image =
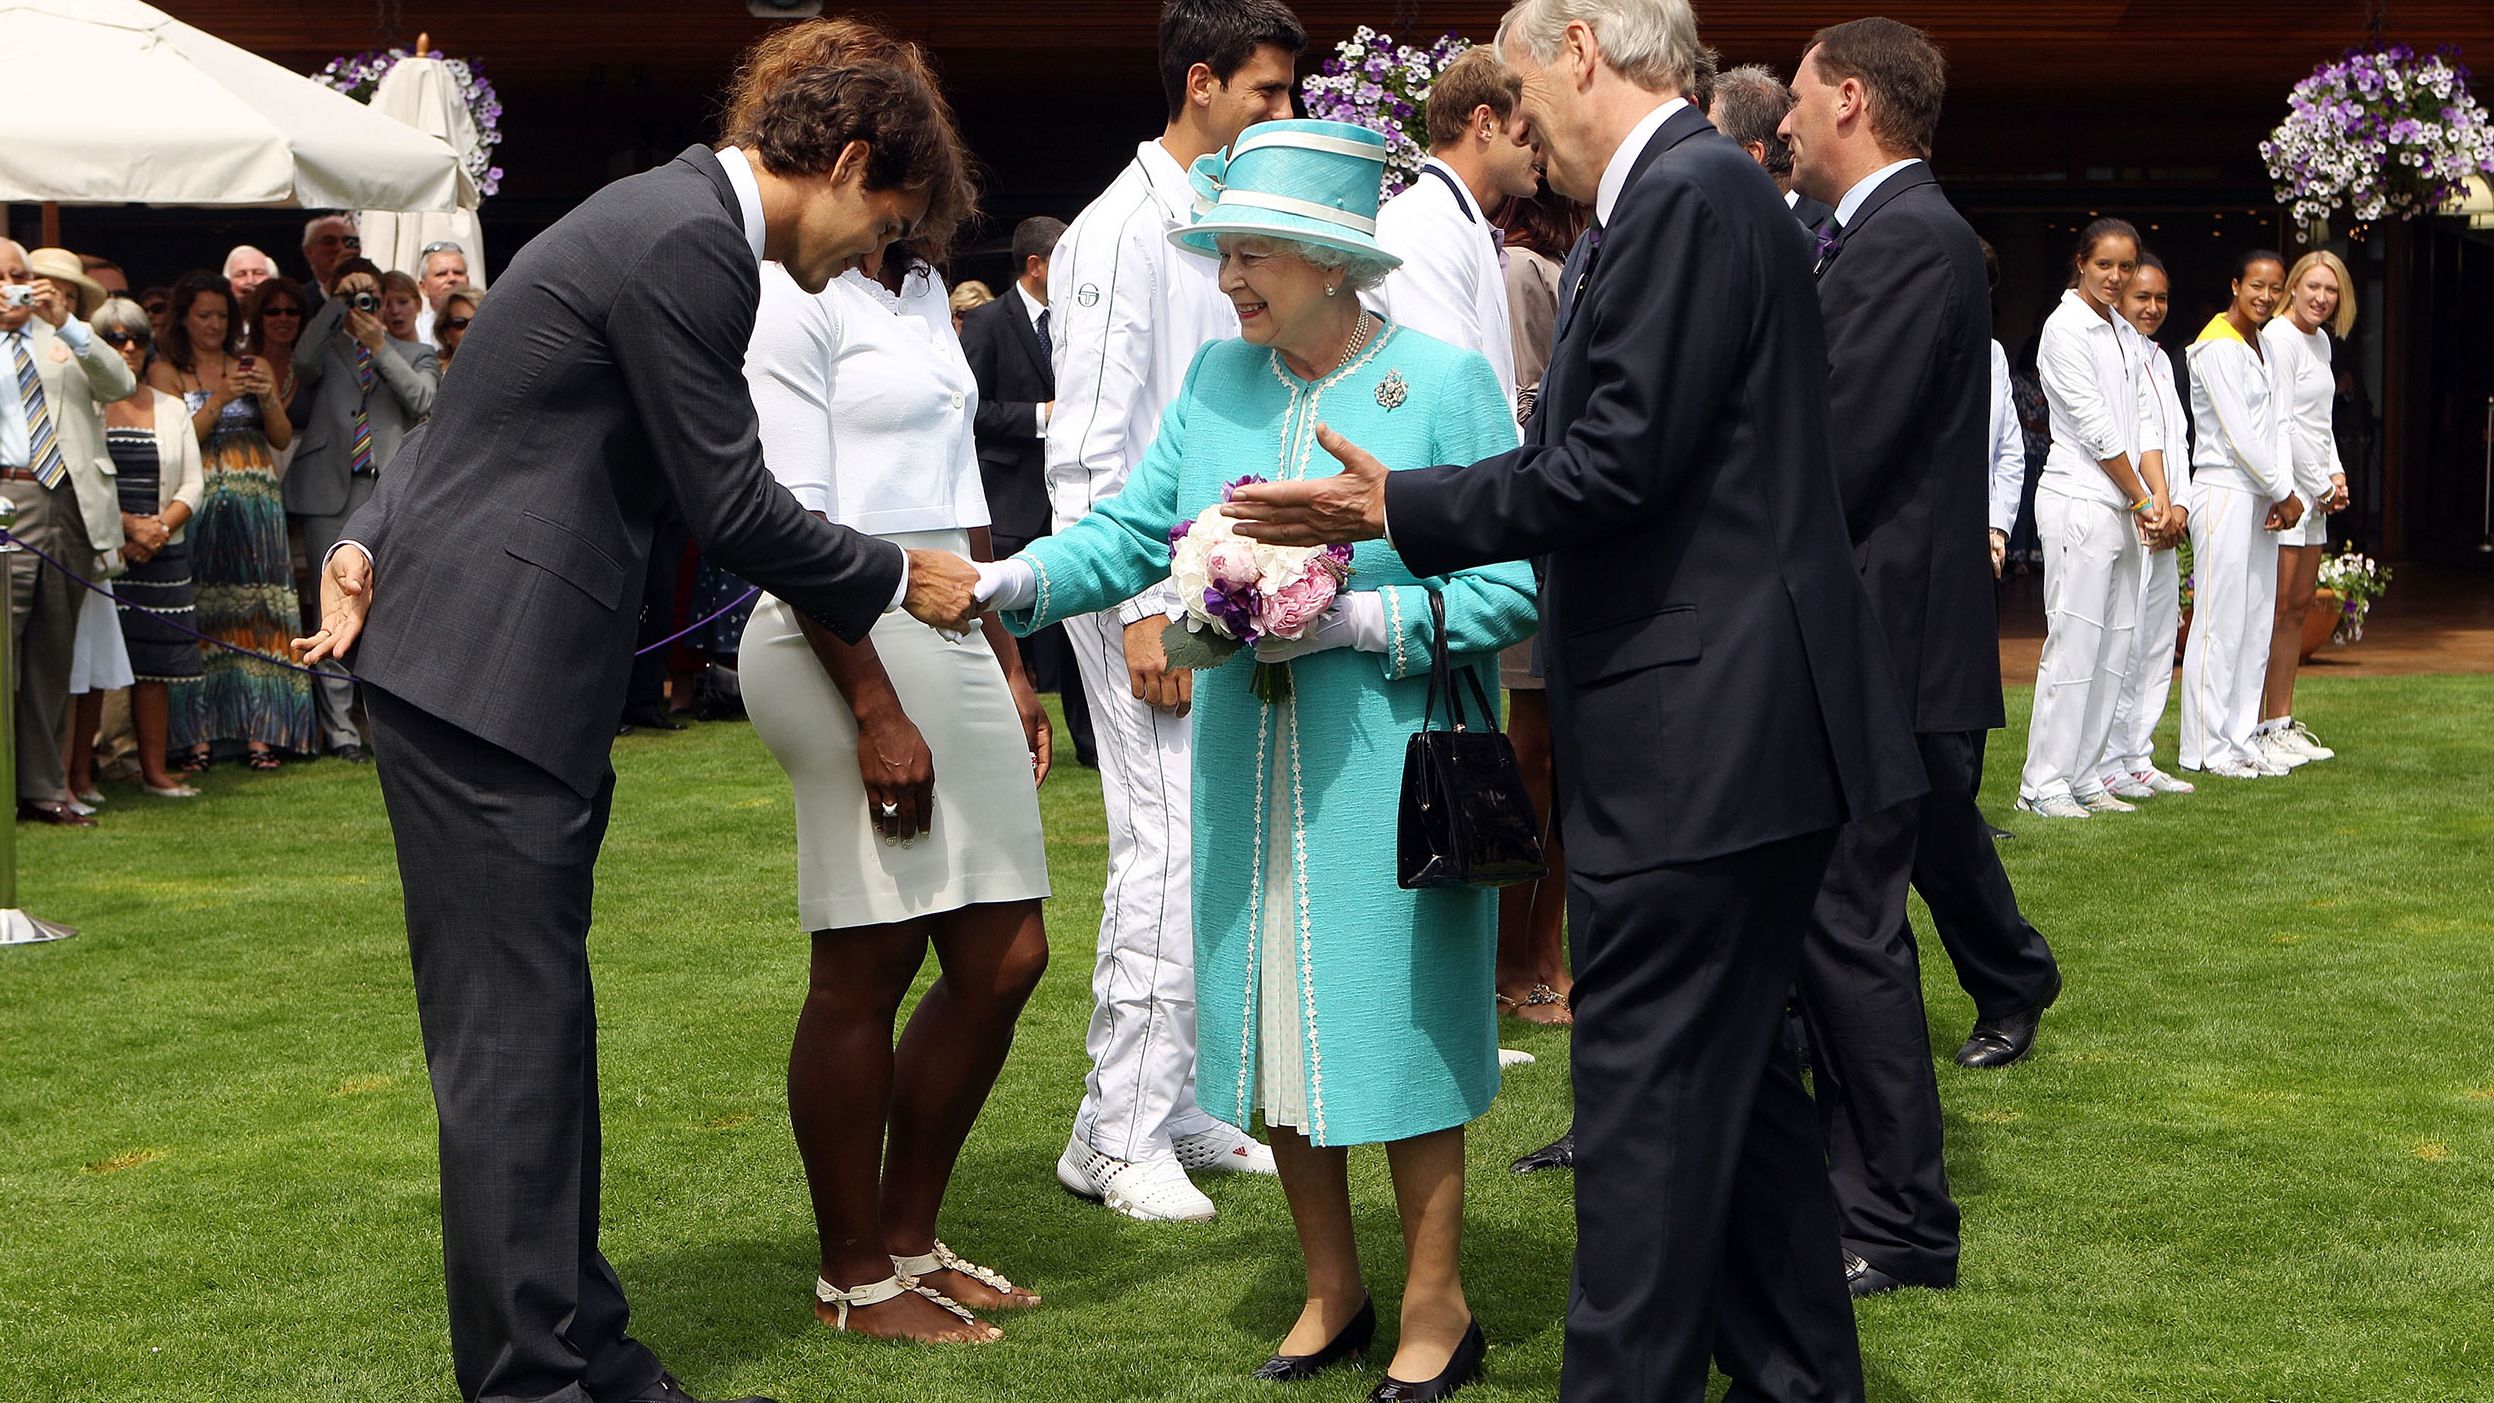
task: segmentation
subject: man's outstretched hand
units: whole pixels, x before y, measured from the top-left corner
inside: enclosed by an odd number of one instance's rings
[[[340,657],[356,642],[369,610],[373,583],[373,564],[364,550],[352,544],[332,549],[323,567],[321,585],[322,625],[312,636],[292,640],[292,650],[298,662],[308,665]]]
[[[1387,468],[1377,459],[1327,426],[1318,427],[1318,444],[1343,464],[1343,471],[1334,477],[1301,481],[1257,483],[1238,489],[1224,512],[1242,522],[1238,534],[1269,543],[1304,546],[1374,540],[1385,535],[1384,490]]]
[[[909,578],[903,606],[908,613],[933,628],[956,634],[967,632],[974,627],[980,608],[975,593],[979,577],[970,561],[949,551],[909,550],[908,555]]]

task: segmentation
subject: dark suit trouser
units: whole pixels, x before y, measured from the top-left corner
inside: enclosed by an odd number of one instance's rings
[[[1912,885],[1930,907],[1934,928],[1963,988],[1976,1005],[1978,1021],[1992,1019],[2049,1003],[2060,988],[2060,974],[2047,941],[2023,916],[1975,797],[1980,787],[1986,731],[1918,735],[1932,789],[1922,804],[1921,830],[1912,873]]]
[[[1862,1373],[1822,1154],[1797,1068],[1776,1034],[1812,901],[1835,838],[1822,832],[1696,863],[1607,879],[1570,874],[1571,923],[1577,955],[1574,1009],[1578,1247],[1561,1394],[1572,1403],[1701,1403],[1712,1357],[1734,1381],[1727,1403],[1826,1403],[1863,1398]]]
[[[366,686],[381,782],[399,859],[420,1023],[438,1111],[445,1272],[454,1365],[463,1398],[496,1402],[612,1403],[646,1389],[661,1372],[655,1356],[626,1334],[627,1308],[620,1284],[598,1248],[600,1153],[594,1006],[586,949],[595,862],[608,818],[613,778],[587,799],[545,771],[374,687]]]
[[[62,749],[71,713],[68,689],[73,660],[76,623],[88,593],[28,550],[0,557],[7,570],[8,603],[14,627],[15,745],[17,801],[56,805],[70,799]],[[91,569],[94,554],[72,480],[66,475],[51,489],[33,481],[6,480],[3,493],[19,510],[11,530],[18,538],[79,570]],[[0,393],[16,393],[13,383]]]

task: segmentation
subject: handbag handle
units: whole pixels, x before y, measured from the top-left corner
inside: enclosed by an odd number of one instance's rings
[[[1431,729],[1441,689],[1447,698],[1450,730],[1458,732],[1469,730],[1461,695],[1456,687],[1450,656],[1442,593],[1431,589],[1428,593],[1433,632],[1430,680],[1424,710],[1423,731]],[[1497,730],[1496,711],[1492,708],[1475,672],[1468,667],[1461,672],[1462,680],[1470,689],[1485,729]]]

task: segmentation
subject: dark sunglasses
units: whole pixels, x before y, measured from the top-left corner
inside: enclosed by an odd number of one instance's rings
[[[470,326],[472,318],[463,316],[444,319],[440,322],[440,326],[445,329],[456,330],[463,330]]]
[[[144,347],[150,345],[151,337],[147,332],[103,331],[98,335],[108,344],[118,348],[124,348],[133,346]]]
[[[259,315],[264,318],[276,316],[286,316],[299,317],[304,314],[301,307],[288,305],[280,305],[262,308]]]

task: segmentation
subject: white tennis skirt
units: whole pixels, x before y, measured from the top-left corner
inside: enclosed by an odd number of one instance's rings
[[[798,628],[796,612],[776,597],[765,595],[754,609],[740,644],[739,679],[745,706],[759,735],[791,780],[796,810],[799,918],[807,931],[889,924],[978,904],[1040,899],[1050,891],[1031,759],[1005,677],[981,633],[955,643],[898,611],[886,615],[868,635],[904,707],[933,754],[936,775],[932,829],[909,845],[887,844],[872,823],[858,760],[858,732],[853,714]],[[905,532],[883,537],[905,548],[967,552],[966,532]]]

